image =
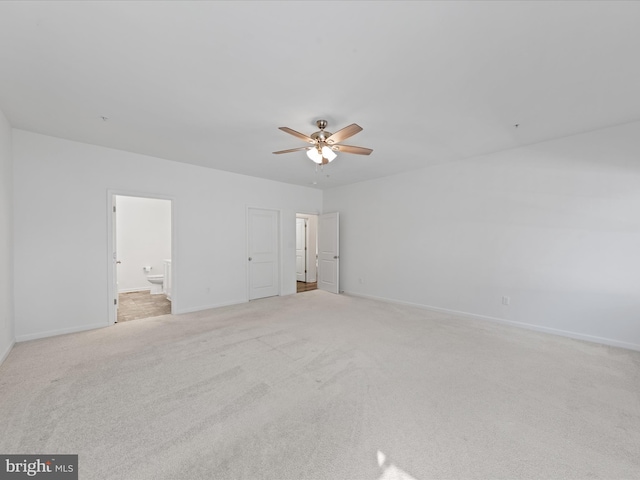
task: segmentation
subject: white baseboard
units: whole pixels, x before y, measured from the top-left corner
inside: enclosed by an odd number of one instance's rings
[[[640,351],[640,344],[625,342],[613,339],[558,329],[521,322],[483,315],[420,304],[381,297],[345,291],[345,295],[364,298],[381,301],[388,303],[410,306],[438,312],[480,320],[488,321],[516,327],[570,338],[595,343],[627,349],[636,351]]]
[[[243,298],[244,299],[220,303],[203,305],[195,307],[189,307],[191,308],[177,310],[174,314],[180,314],[191,313],[205,310],[218,308],[226,306],[235,305],[245,303],[247,303],[247,300]]]
[[[0,365],[5,361],[12,349],[16,342],[16,341],[17,340],[13,339],[5,350],[0,356]]]
[[[36,333],[32,334],[20,335],[16,336],[16,342],[21,342],[43,338],[66,334],[73,333],[107,327],[110,325],[106,322],[102,322],[104,323],[99,323],[67,328]]]
[[[107,327],[114,324],[110,323],[99,323],[69,328],[36,333],[16,336],[16,342],[21,342],[60,335]],[[232,305],[247,303],[246,299],[239,300],[215,304],[203,305],[173,312],[175,314],[189,313]]]
[[[151,287],[145,287],[143,288],[138,288],[120,289],[119,288],[118,293],[127,293],[138,292],[151,291]]]

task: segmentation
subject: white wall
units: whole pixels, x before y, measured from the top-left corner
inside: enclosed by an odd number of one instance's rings
[[[0,110],[0,364],[5,359],[14,343],[14,329],[13,270],[13,189],[12,154],[11,127],[4,114]]]
[[[164,273],[164,259],[171,259],[171,200],[126,196],[116,196],[116,203],[117,208],[116,219],[117,252],[120,263],[118,267],[118,292],[125,292],[149,290],[152,286],[147,280],[147,274],[156,275]],[[144,273],[143,266],[152,266],[151,273]]]
[[[533,328],[640,350],[640,122],[580,135],[325,191],[323,211],[341,211],[341,287],[345,292],[388,299],[523,324]],[[502,305],[502,296],[510,296],[510,306]]]
[[[247,301],[246,206],[280,209],[282,214],[282,257],[281,294],[295,294],[295,215],[297,211],[320,212],[322,191],[249,177],[41,135],[14,129],[13,134],[15,182],[15,332],[17,341],[104,326],[109,322],[108,268],[108,190],[123,194],[131,192],[172,198],[176,225],[173,307],[178,313]]]

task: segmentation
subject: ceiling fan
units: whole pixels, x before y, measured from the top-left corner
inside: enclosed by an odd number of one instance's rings
[[[321,165],[325,165],[334,160],[337,156],[335,152],[342,152],[363,155],[369,155],[373,150],[368,148],[345,145],[341,145],[340,142],[358,133],[364,129],[355,123],[333,133],[324,130],[327,125],[327,120],[317,120],[316,125],[320,130],[308,136],[287,127],[278,127],[283,131],[308,142],[312,146],[308,146],[273,152],[275,154],[280,154],[298,151],[306,150],[309,158],[316,163]]]

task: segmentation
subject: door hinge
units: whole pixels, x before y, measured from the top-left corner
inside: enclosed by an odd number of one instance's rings
[[[113,206],[113,213],[117,212],[116,211],[116,206]]]
[[[117,299],[114,299],[114,305],[117,305]]]

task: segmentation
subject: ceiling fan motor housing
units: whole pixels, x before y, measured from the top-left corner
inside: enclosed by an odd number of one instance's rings
[[[310,135],[310,137],[318,142],[325,142],[328,137],[332,135],[332,133],[327,131],[321,130]]]

